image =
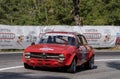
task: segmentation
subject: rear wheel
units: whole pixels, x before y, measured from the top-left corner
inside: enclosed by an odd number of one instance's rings
[[[76,61],[74,57],[73,61],[70,66],[67,70],[67,71],[71,73],[75,73],[76,71]]]
[[[33,67],[28,65],[27,63],[24,63],[24,68],[27,69],[33,69]]]
[[[94,56],[85,64],[85,68],[89,69],[93,69],[94,67]]]

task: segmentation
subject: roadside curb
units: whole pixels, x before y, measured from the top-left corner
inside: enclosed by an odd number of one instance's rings
[[[120,52],[120,50],[95,50],[93,51],[98,53],[101,52]]]
[[[0,54],[17,54],[21,53],[22,54],[24,52],[0,52]]]

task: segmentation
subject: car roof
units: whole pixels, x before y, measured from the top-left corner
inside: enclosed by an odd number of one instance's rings
[[[46,32],[49,33],[57,33],[68,34],[78,35],[82,35],[76,32],[70,32],[58,31],[53,31],[51,32]]]

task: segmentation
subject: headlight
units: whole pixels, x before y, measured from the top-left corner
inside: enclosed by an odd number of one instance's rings
[[[25,53],[25,57],[26,59],[30,59],[30,53]]]
[[[64,54],[60,54],[59,56],[59,60],[62,61],[66,58],[65,57]]]

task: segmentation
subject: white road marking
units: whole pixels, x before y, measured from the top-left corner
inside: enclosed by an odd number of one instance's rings
[[[24,66],[16,66],[12,67],[2,68],[0,70],[1,71],[12,69],[22,68]]]
[[[120,59],[98,59],[94,60],[97,62],[101,62],[114,61],[120,61]],[[0,71],[8,70],[13,69],[23,68],[25,66],[15,66],[13,67],[1,68]]]
[[[120,59],[97,59],[94,61],[98,62],[102,61],[100,62],[104,61],[102,62],[111,61],[120,61]]]

